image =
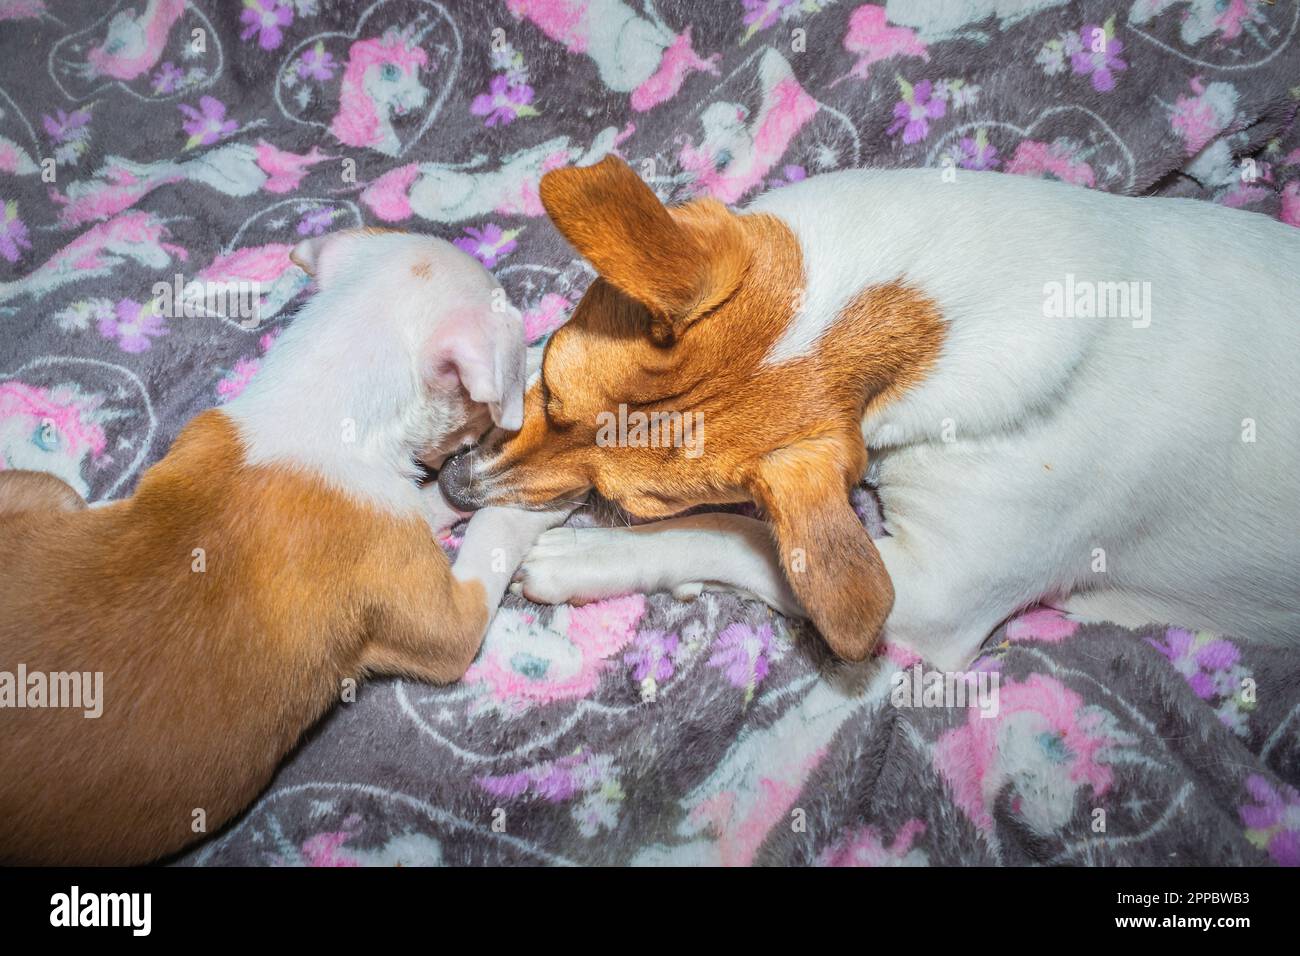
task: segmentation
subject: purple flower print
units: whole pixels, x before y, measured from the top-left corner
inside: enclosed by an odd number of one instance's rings
[[[296,231],[300,236],[315,236],[322,235],[332,224],[335,214],[333,210],[327,207],[320,207],[307,212],[298,223]]]
[[[678,651],[680,640],[676,634],[668,634],[660,630],[647,630],[638,634],[633,643],[633,648],[624,655],[624,662],[633,666],[632,678],[640,683],[648,678],[658,682],[665,681],[674,674],[674,658]]]
[[[1108,92],[1115,87],[1114,73],[1125,70],[1128,64],[1117,55],[1123,50],[1124,44],[1112,35],[1111,23],[1103,27],[1087,24],[1080,30],[1081,49],[1071,54],[1072,71],[1077,75],[1091,75],[1091,82],[1097,92]],[[1093,52],[1094,38],[1106,38],[1101,52]]]
[[[458,248],[474,256],[488,269],[494,268],[500,261],[517,247],[516,237],[519,230],[503,231],[499,225],[491,223],[484,226],[481,230],[471,227],[465,229],[467,236],[454,240],[453,244]]]
[[[570,810],[581,834],[589,838],[604,830],[611,830],[617,825],[619,810],[625,796],[619,781],[620,769],[609,756],[579,750],[573,754],[535,765],[513,774],[479,777],[476,782],[487,792],[499,798],[539,798],[553,805],[581,798]]]
[[[238,124],[234,121],[225,119],[226,107],[222,102],[210,96],[205,96],[200,99],[199,109],[183,104],[178,107],[188,120],[183,125],[183,130],[191,135],[186,145],[187,149],[200,145],[210,145],[238,130]]]
[[[260,47],[265,50],[275,50],[281,45],[283,38],[283,30],[292,23],[294,16],[292,8],[275,0],[244,0],[244,9],[241,14],[240,19],[244,28],[240,35],[241,40],[248,40],[257,34]]]
[[[784,165],[781,176],[770,178],[767,183],[768,189],[774,189],[793,184],[806,179],[807,175],[805,167],[798,165]]]
[[[887,134],[893,135],[902,129],[904,145],[910,145],[920,141],[928,135],[930,120],[943,117],[946,112],[946,103],[941,97],[934,95],[933,83],[926,79],[913,86],[901,78],[897,79],[903,97],[895,104],[893,112],[894,121],[886,130]]]
[[[977,171],[995,169],[1000,163],[997,149],[988,142],[986,130],[979,129],[975,137],[964,137],[959,140],[959,152],[957,163],[963,168]]]
[[[155,93],[168,94],[175,92],[184,76],[184,72],[171,61],[163,63],[152,79],[152,86]]]
[[[69,114],[60,109],[56,111],[58,118],[47,115],[43,116],[43,126],[53,142],[57,144],[62,144],[72,140],[78,140],[84,138],[87,134],[85,128],[92,117],[88,110],[77,110]]]
[[[512,84],[507,74],[501,74],[494,77],[489,86],[489,92],[478,96],[471,102],[471,111],[473,115],[486,117],[485,126],[508,125],[521,115],[535,115],[536,111],[530,105],[534,95],[533,89],[528,85]]]
[[[98,331],[104,339],[116,339],[120,348],[127,353],[136,354],[149,350],[152,338],[168,334],[168,330],[162,316],[151,308],[147,309],[133,300],[125,299],[118,302],[114,312],[101,316],[98,322]]]
[[[297,66],[297,72],[300,78],[305,79],[310,78],[323,82],[332,79],[337,68],[336,64],[331,53],[325,50],[323,42],[318,42],[315,47],[304,52]]]
[[[1197,697],[1209,703],[1224,724],[1236,733],[1243,735],[1249,733],[1249,715],[1255,704],[1242,693],[1243,682],[1251,673],[1242,663],[1239,649],[1232,642],[1208,632],[1193,632],[1179,628],[1169,628],[1161,641],[1148,637],[1148,642],[1160,652],[1183,677]]]
[[[1284,782],[1275,788],[1263,775],[1253,774],[1245,780],[1245,788],[1252,802],[1243,803],[1239,808],[1240,821],[1247,827],[1246,837],[1252,844],[1267,852],[1274,863],[1283,866],[1300,866],[1300,793]]]
[[[1219,680],[1220,675],[1234,667],[1239,662],[1240,652],[1233,644],[1226,640],[1208,635],[1202,636],[1183,629],[1172,628],[1167,631],[1164,643],[1152,639],[1148,641],[1182,672],[1189,685],[1200,699],[1207,700],[1222,693],[1224,689]]]
[[[772,630],[770,624],[763,624],[756,629],[738,621],[726,627],[720,635],[707,664],[722,671],[733,686],[747,689],[747,699],[769,671],[768,655],[771,646]]]
[[[786,10],[794,5],[799,0],[741,0],[745,13],[742,23],[750,27],[750,34],[766,29],[782,18]]]
[[[0,255],[12,263],[18,262],[23,250],[31,250],[26,224],[17,215],[17,203],[11,200],[3,205],[3,216],[0,216]]]

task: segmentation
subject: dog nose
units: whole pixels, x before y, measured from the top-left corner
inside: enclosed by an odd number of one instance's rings
[[[439,473],[438,482],[444,496],[451,505],[461,511],[476,511],[482,504],[471,492],[472,480],[472,463],[468,452],[463,452],[452,457],[445,462]]]

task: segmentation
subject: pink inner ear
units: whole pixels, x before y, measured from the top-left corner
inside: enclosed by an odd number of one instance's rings
[[[505,427],[519,428],[520,422],[513,420],[522,417],[522,376],[515,373],[515,366],[523,368],[524,348],[521,330],[512,331],[504,315],[499,316],[487,308],[463,307],[448,312],[437,326],[428,350],[428,381],[432,387],[444,387],[458,380],[473,401],[487,405],[495,423]]]

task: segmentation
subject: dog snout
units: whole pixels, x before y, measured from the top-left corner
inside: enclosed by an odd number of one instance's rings
[[[438,482],[444,496],[451,505],[461,511],[472,511],[482,507],[482,494],[475,491],[471,455],[468,450],[455,455],[445,461],[438,475]]]

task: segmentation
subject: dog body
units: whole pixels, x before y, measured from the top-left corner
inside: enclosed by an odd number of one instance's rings
[[[434,464],[495,421],[517,428],[522,399],[523,329],[485,269],[444,242],[415,236],[342,233],[299,244],[294,259],[316,277],[321,290],[280,338],[248,390],[224,408],[201,413],[184,428],[165,457],[146,472],[132,498],[90,508],[59,479],[31,472],[0,472],[0,670],[48,675],[102,675],[101,714],[44,706],[0,710],[0,861],[32,863],[123,864],[154,860],[219,827],[256,797],[302,732],[367,674],[398,674],[438,683],[456,681],[470,665],[508,579],[497,548],[517,561],[538,533],[555,522],[544,515],[496,510],[474,516],[453,570],[430,531],[455,519],[435,487],[421,491],[414,482],[416,456]]]
[[[544,534],[521,569],[524,593],[537,600],[587,599],[634,590],[697,591],[703,583],[735,586],[786,612],[801,605],[841,657],[861,658],[880,633],[951,669],[966,665],[999,622],[1034,601],[1057,602],[1086,617],[1131,625],[1164,622],[1294,645],[1300,638],[1300,323],[1300,232],[1263,217],[1189,200],[1134,199],[999,174],[962,172],[949,184],[935,170],[853,171],[822,175],[764,196],[739,215],[700,201],[660,214],[624,175],[605,164],[542,181],[548,213],[602,276],[548,348],[541,381],[528,392],[524,429],[469,472],[450,466],[444,488],[458,502],[541,504],[560,479],[539,479],[540,463],[565,465],[570,496],[586,482],[634,512],[655,516],[710,501],[756,500],[768,515],[778,550],[751,518],[702,514],[631,529],[557,529]],[[704,450],[695,466],[672,450],[608,447],[563,455],[537,449],[591,435],[546,401],[561,390],[564,408],[594,406],[570,396],[577,388],[608,407],[671,408],[704,414]],[[870,542],[840,497],[867,472],[868,453],[889,536]],[[624,236],[639,233],[685,251],[675,266],[629,247]],[[685,273],[683,294],[658,276]],[[601,360],[584,364],[579,349],[598,351]],[[636,328],[652,348],[628,344]]]

